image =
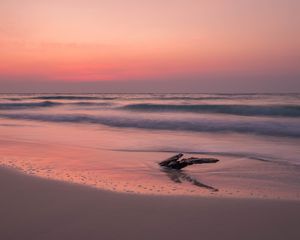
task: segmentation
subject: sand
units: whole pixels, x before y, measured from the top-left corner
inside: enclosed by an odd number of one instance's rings
[[[50,240],[115,239],[204,239],[231,239],[255,240],[280,239],[300,239],[299,221],[300,217],[300,202],[295,201],[216,198],[163,196],[149,196],[115,193],[67,183],[42,179],[25,175],[10,169],[0,168],[0,189],[1,193],[0,204],[0,239],[7,240]]]

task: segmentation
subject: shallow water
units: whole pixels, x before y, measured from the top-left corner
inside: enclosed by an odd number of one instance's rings
[[[0,99],[0,163],[34,175],[73,182],[115,191],[149,194],[175,194],[267,198],[300,199],[300,94],[125,94],[49,95],[41,94],[1,94]],[[221,161],[213,164],[191,166],[180,172],[161,169],[156,163],[178,152],[183,152],[190,156],[216,157]]]

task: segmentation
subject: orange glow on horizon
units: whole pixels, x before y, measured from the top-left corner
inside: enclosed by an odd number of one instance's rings
[[[188,0],[185,4],[179,1],[149,2],[143,0],[125,3],[119,0],[107,1],[91,1],[87,3],[82,0],[71,1],[67,0],[55,1],[44,0],[40,1],[27,0],[22,3],[15,0],[5,1],[0,2],[0,20],[2,24],[0,31],[0,81],[5,81],[6,78],[19,79],[37,76],[42,80],[92,81],[101,80],[163,79],[178,76],[195,76],[203,74],[241,72],[296,72],[299,66],[300,45],[296,42],[300,35],[295,27],[297,19],[293,14],[297,6],[293,2],[274,0],[271,13],[267,2],[255,0],[248,4],[232,0],[232,7],[222,2],[216,3],[212,2]]]

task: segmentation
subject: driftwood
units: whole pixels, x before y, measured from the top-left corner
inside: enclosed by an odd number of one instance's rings
[[[215,163],[219,161],[218,159],[212,158],[197,158],[193,157],[187,158],[182,158],[184,154],[180,153],[167,159],[159,163],[159,165],[166,168],[179,170],[186,167],[190,165],[197,164],[211,163]]]

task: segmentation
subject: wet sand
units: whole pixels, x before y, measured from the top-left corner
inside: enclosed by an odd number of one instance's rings
[[[45,240],[70,239],[74,240],[79,239],[198,239],[264,239],[287,239],[292,240],[300,239],[299,223],[300,213],[300,201],[294,201],[245,199],[215,198],[176,196],[152,196],[116,193],[94,189],[89,187],[43,179],[22,174],[10,169],[0,168],[0,188],[1,192],[0,205],[0,239],[11,240],[19,239],[26,240],[41,239]]]
[[[183,132],[168,132],[110,128],[100,125],[86,125],[40,122],[0,119],[0,166],[7,166],[18,170],[29,175],[42,177],[48,179],[77,183],[104,190],[126,193],[137,193],[151,195],[169,195],[231,197],[238,198],[295,200],[300,202],[300,166],[297,161],[289,161],[290,157],[299,156],[299,141],[291,140],[266,139],[262,142],[258,137],[246,137],[242,135],[233,135],[225,137],[221,134],[209,135],[203,133],[199,134]],[[182,171],[165,171],[157,163],[178,153],[182,146],[186,151],[182,151],[186,157],[211,157],[218,158],[220,162],[213,164],[205,164],[186,168]],[[285,155],[287,159],[280,157],[278,148]],[[188,151],[189,146],[193,149],[199,151]],[[246,144],[248,149],[242,150]],[[277,158],[269,157],[276,154]],[[224,149],[231,150],[227,153]]]
[[[44,139],[39,140],[35,139],[30,140],[7,137],[0,137],[0,166],[7,166],[18,170],[23,173],[48,179],[63,181],[85,185],[103,190],[126,193],[135,193],[151,195],[169,195],[230,197],[239,198],[265,199],[300,200],[299,186],[300,182],[300,165],[279,164],[275,162],[257,160],[244,157],[235,157],[199,154],[185,154],[186,157],[213,157],[221,159],[217,164],[205,164],[189,167],[181,171],[169,171],[158,166],[158,162],[176,154],[168,152],[157,152],[111,151],[89,147],[73,146],[67,141],[60,143],[49,142]],[[45,132],[45,136],[49,136],[49,130],[57,131],[51,126]],[[80,144],[85,142],[81,140]]]

